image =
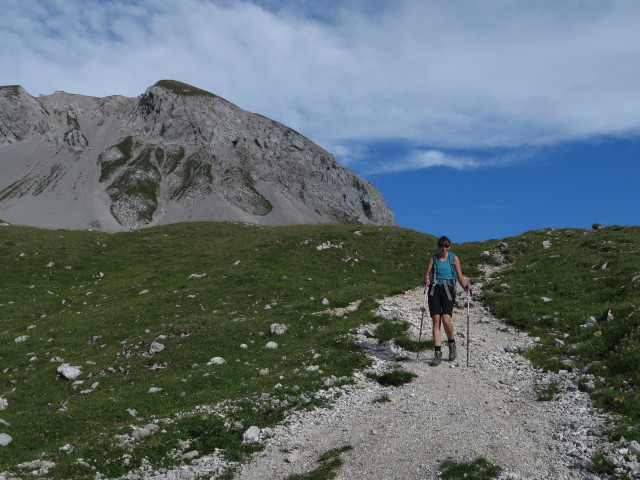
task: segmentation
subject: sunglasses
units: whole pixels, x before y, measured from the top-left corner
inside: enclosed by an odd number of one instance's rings
[[[439,244],[439,247],[442,248],[449,248],[450,246],[450,244]]]

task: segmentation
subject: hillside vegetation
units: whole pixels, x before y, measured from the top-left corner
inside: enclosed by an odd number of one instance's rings
[[[498,273],[485,289],[484,301],[499,318],[540,338],[539,346],[526,353],[535,364],[545,369],[556,371],[563,369],[592,374],[598,378],[596,382],[584,380],[579,386],[590,393],[597,405],[616,415],[617,423],[612,426],[612,438],[640,439],[640,298],[640,228],[611,226],[590,231],[570,229],[536,231],[505,239],[493,248],[502,251],[510,265]]]
[[[425,262],[421,252],[434,243],[433,237],[397,228],[333,226],[270,228],[227,223],[193,223],[115,234],[81,231],[52,231],[9,226],[0,229],[0,358],[3,369],[0,394],[9,404],[0,415],[11,427],[2,427],[14,440],[0,451],[0,471],[40,456],[56,464],[48,474],[54,478],[93,477],[96,467],[103,475],[116,476],[138,466],[145,457],[155,464],[177,463],[167,452],[177,450],[179,459],[184,449],[210,452],[223,446],[228,459],[237,460],[257,447],[241,443],[243,433],[249,426],[270,427],[292,408],[311,408],[320,402],[312,396],[328,379],[337,385],[348,381],[353,369],[365,366],[366,358],[344,337],[354,326],[371,321],[375,298],[405,290],[420,281]],[[225,415],[208,412],[181,419],[151,436],[131,443],[126,441],[134,429],[160,418],[174,419],[177,413],[225,401]],[[63,379],[55,370],[63,363],[82,368],[76,382]],[[339,316],[326,312],[361,300],[358,310]],[[271,335],[270,327],[274,322],[288,326],[285,335]],[[166,347],[160,352],[149,353],[154,341]],[[223,365],[211,363],[216,356],[227,361]],[[279,345],[276,349],[265,348],[271,340]]]
[[[371,314],[376,299],[404,291],[421,283],[429,253],[434,252],[435,237],[395,227],[331,226],[262,227],[228,223],[189,223],[114,234],[85,231],[55,231],[9,226],[0,227],[0,400],[2,431],[14,440],[0,450],[0,470],[19,475],[35,469],[23,463],[38,459],[46,464],[48,478],[94,478],[97,471],[108,477],[120,476],[146,462],[158,467],[180,464],[188,452],[210,453],[219,448],[227,460],[240,462],[261,446],[242,442],[243,433],[252,425],[265,429],[281,421],[290,411],[327,404],[356,369],[365,369],[369,361],[347,337],[360,324],[380,321]],[[568,369],[597,375],[597,383],[581,383],[603,407],[620,416],[612,434],[640,440],[636,426],[640,420],[639,374],[640,354],[639,322],[640,282],[631,280],[640,273],[640,228],[609,227],[598,230],[543,230],[505,239],[454,246],[467,276],[478,279],[480,263],[508,262],[487,287],[483,299],[496,315],[540,338],[539,346],[527,353],[534,363],[551,370]],[[56,371],[61,364],[81,367],[77,379],[67,380]],[[152,422],[163,428],[147,436],[131,434]],[[286,325],[285,334],[271,333],[272,324]],[[581,327],[591,315],[597,318],[595,325]],[[605,320],[609,308],[615,318]]]

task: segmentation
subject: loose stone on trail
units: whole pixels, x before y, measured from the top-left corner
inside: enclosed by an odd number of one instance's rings
[[[249,429],[244,432],[243,437],[243,443],[254,443],[259,442],[260,438],[260,428],[256,426],[251,426]]]

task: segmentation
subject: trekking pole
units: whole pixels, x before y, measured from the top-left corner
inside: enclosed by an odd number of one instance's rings
[[[423,327],[424,314],[426,309],[426,305],[427,293],[428,285],[429,284],[425,283],[425,288],[423,304],[421,308],[421,318],[419,334],[419,338],[417,348],[416,356],[416,360],[418,360],[420,349],[421,336]]]
[[[470,306],[471,292],[469,289],[467,292],[467,357],[466,364],[467,362],[467,367],[469,367],[469,355],[470,333]]]

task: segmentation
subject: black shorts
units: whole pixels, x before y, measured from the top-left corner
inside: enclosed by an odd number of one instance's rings
[[[431,288],[429,289],[428,304],[431,317],[435,315],[441,315],[445,314],[451,316],[453,315],[453,310],[455,302],[455,285],[450,285],[446,287],[448,289],[451,296],[451,301],[448,297],[444,285],[436,285],[432,296],[431,293]]]

